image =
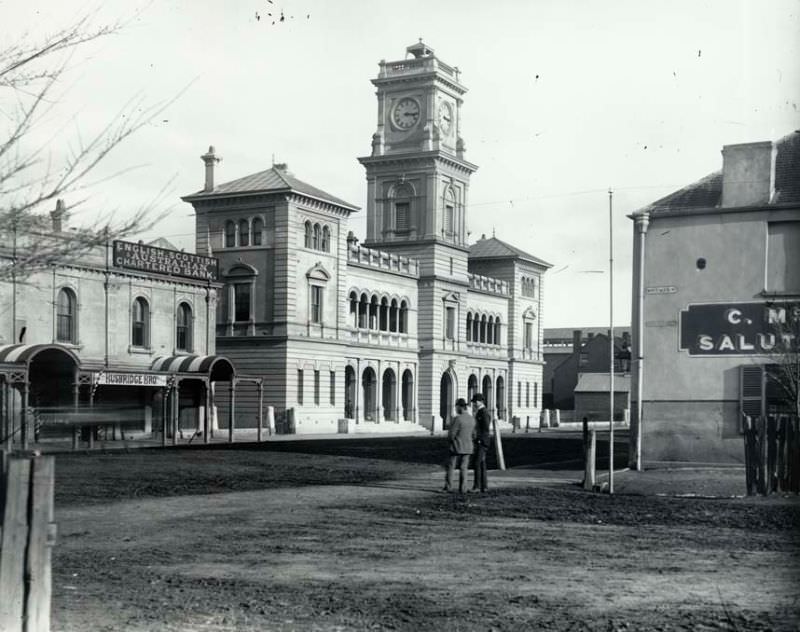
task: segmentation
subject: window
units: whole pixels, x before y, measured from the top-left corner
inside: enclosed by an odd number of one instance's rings
[[[448,203],[445,207],[444,222],[444,231],[445,237],[452,237],[453,233],[454,219],[454,206]]]
[[[313,227],[312,246],[313,249],[318,250],[320,249],[321,235],[321,228],[319,224],[315,224]]]
[[[132,346],[136,347],[147,348],[149,345],[149,306],[146,300],[141,297],[137,297],[134,302],[132,309]]]
[[[530,383],[526,381],[526,407],[530,407]]]
[[[455,335],[456,309],[453,307],[446,307],[446,312],[445,335],[446,339],[451,340],[455,340]]]
[[[180,351],[191,351],[192,341],[191,342],[192,322],[191,307],[186,303],[179,303],[176,315],[176,349]]]
[[[456,233],[455,218],[455,206],[456,202],[454,192],[452,188],[448,188],[444,197],[444,203],[443,230],[443,236],[445,239],[452,240]]]
[[[306,221],[304,225],[305,230],[304,235],[304,245],[307,249],[312,247],[312,235],[313,231],[311,223],[312,222]]]
[[[264,223],[262,219],[257,217],[253,219],[252,226],[252,246],[258,246],[262,245],[263,241],[263,231]]]
[[[772,292],[787,292],[795,293],[800,292],[800,221],[785,221],[783,222],[769,222],[768,227],[766,290]]]
[[[528,297],[535,298],[536,294],[536,286],[537,282],[535,277],[522,277],[522,297]]]
[[[332,407],[336,404],[335,390],[336,388],[336,375],[335,371],[330,371],[329,394],[329,402]]]
[[[529,322],[524,322],[524,348],[529,350],[532,349],[533,341],[533,323]]]
[[[518,394],[517,401],[517,406],[520,407],[522,406],[522,393],[521,382],[518,381],[517,386],[517,396]]]
[[[236,247],[236,224],[232,220],[228,220],[225,224],[225,247]]]
[[[247,219],[243,219],[239,221],[239,246],[249,246],[249,223]]]
[[[466,341],[472,341],[472,313],[468,311],[466,322]]]
[[[534,389],[533,406],[536,407],[538,406],[538,382],[534,384]]]
[[[320,370],[314,370],[314,404],[319,406],[320,400]]]
[[[330,232],[328,226],[323,226],[322,230],[321,245],[321,250],[324,252],[330,252]]]
[[[396,230],[399,232],[405,232],[409,230],[409,226],[410,204],[407,202],[399,202],[395,204],[395,216]]]
[[[322,323],[322,315],[323,287],[316,285],[311,285],[310,319],[311,323]]]
[[[402,300],[400,305],[399,314],[399,321],[398,325],[400,333],[408,333],[408,307],[406,301]]]
[[[303,393],[304,385],[304,373],[302,369],[298,369],[297,374],[297,401],[299,405],[303,405],[304,391]]]
[[[74,292],[67,288],[62,288],[59,292],[57,298],[57,323],[56,340],[60,342],[75,343],[77,338],[76,333],[76,300]]]
[[[245,322],[250,320],[252,291],[251,293],[251,285],[248,281],[247,283],[238,283],[234,284],[234,320],[237,322]]]

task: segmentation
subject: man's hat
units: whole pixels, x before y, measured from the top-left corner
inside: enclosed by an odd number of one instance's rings
[[[467,403],[465,399],[461,398],[460,398],[456,400],[455,405],[457,407],[462,407],[466,408],[467,407]]]
[[[485,399],[482,393],[477,393],[472,397],[471,401],[472,403],[481,402],[485,402]]]

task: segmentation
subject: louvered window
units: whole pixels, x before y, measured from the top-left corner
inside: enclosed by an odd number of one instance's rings
[[[746,365],[740,367],[740,408],[742,416],[758,417],[764,413],[763,393],[764,389],[764,374],[762,366],[754,365]]]

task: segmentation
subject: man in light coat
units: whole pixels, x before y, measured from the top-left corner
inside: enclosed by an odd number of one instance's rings
[[[451,491],[452,472],[457,466],[459,469],[459,493],[464,494],[466,490],[467,471],[470,457],[473,453],[474,443],[475,419],[467,410],[467,403],[463,398],[459,398],[455,404],[457,415],[451,424],[448,430],[449,457],[447,465],[444,491]]]

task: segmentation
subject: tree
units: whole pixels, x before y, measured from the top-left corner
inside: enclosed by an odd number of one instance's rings
[[[72,64],[74,53],[88,43],[117,34],[124,25],[120,22],[98,26],[93,25],[95,14],[91,13],[81,17],[66,27],[38,41],[23,37],[17,42],[0,49],[0,116],[6,123],[6,130],[0,129],[0,252],[4,265],[0,265],[0,281],[21,280],[48,266],[78,260],[110,239],[121,238],[150,228],[160,217],[153,213],[161,195],[119,221],[112,215],[88,228],[54,232],[45,210],[63,216],[86,203],[90,188],[99,183],[90,181],[92,174],[112,150],[158,115],[168,104],[145,105],[140,97],[128,102],[106,126],[85,141],[78,132],[67,144],[53,138],[37,143],[34,131],[58,99],[58,88]],[[56,203],[62,199],[71,200],[68,204]]]
[[[784,302],[772,302],[767,304],[768,312],[771,327],[770,340],[774,345],[769,352],[770,363],[766,368],[769,385],[773,386],[774,398],[780,402],[785,410],[800,418],[800,303]]]

